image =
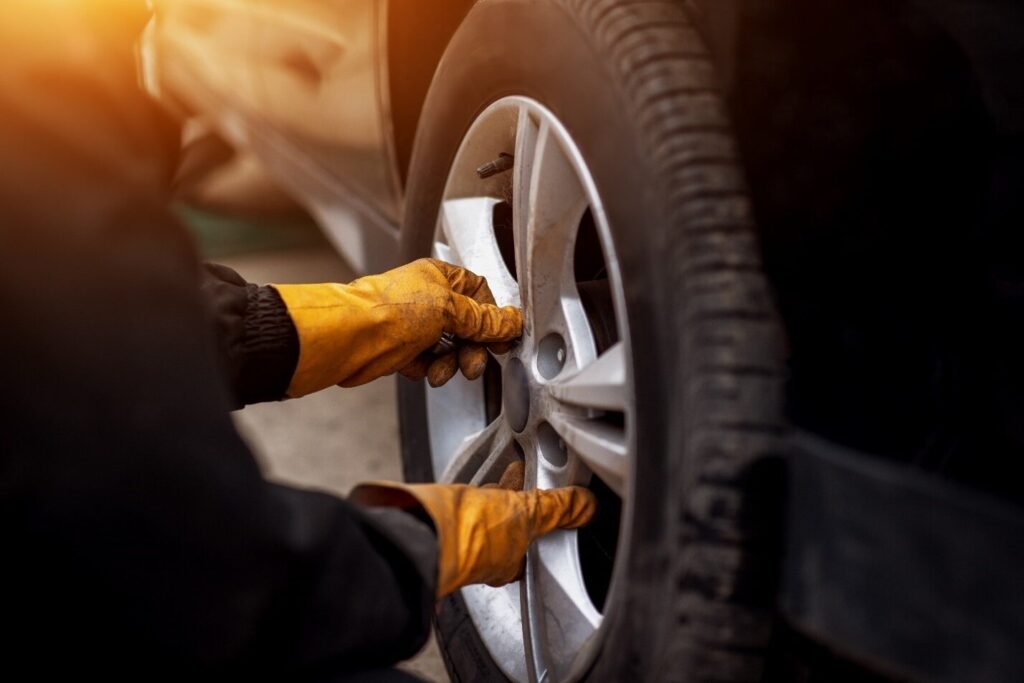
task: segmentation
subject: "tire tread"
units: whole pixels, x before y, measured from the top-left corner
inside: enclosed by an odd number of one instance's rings
[[[763,273],[746,185],[712,59],[695,25],[692,3],[649,0],[559,0],[594,40],[597,52],[611,55],[612,81],[622,84],[646,139],[647,152],[668,198],[674,257],[679,265],[672,291],[685,292],[682,336],[685,369],[677,380],[688,398],[682,463],[672,473],[676,495],[674,521],[681,547],[671,561],[675,584],[673,632],[666,639],[664,680],[751,682],[760,680],[773,626],[770,596],[757,572],[772,569],[773,553],[764,551],[763,531],[746,503],[760,485],[754,473],[758,463],[779,455],[785,430],[781,408],[784,345],[770,289]]]

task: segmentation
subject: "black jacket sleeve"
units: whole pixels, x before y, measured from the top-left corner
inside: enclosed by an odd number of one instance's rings
[[[111,678],[196,680],[301,679],[331,672],[384,665],[412,654],[425,640],[435,591],[431,531],[410,517],[367,512],[331,496],[268,484],[230,422],[232,398],[200,288],[202,277],[195,250],[181,227],[167,214],[164,192],[175,142],[137,88],[127,34],[137,28],[110,13],[87,17],[88,8],[118,3],[5,0],[0,9],[0,365],[0,613],[8,668],[28,666],[42,679],[64,668]]]
[[[284,399],[299,358],[299,338],[285,304],[274,288],[248,283],[234,271],[222,265],[207,264],[203,270],[202,291],[213,319],[220,355],[235,406],[240,407],[251,404]]]

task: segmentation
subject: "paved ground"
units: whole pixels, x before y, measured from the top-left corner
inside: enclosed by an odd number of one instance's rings
[[[268,476],[278,480],[344,494],[356,483],[370,479],[400,478],[399,445],[394,380],[381,380],[370,385],[354,389],[333,389],[300,400],[251,407],[237,414],[237,425],[260,459]],[[286,283],[298,282],[351,281],[352,272],[325,245],[255,253],[217,259],[235,268],[250,281]],[[436,644],[432,642],[424,652],[403,667],[431,681],[448,681]]]

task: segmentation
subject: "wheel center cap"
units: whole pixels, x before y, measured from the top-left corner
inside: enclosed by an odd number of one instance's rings
[[[504,407],[509,424],[515,433],[521,433],[525,428],[528,422],[530,413],[530,388],[528,376],[525,366],[518,358],[512,358],[506,365],[503,375],[503,399]]]

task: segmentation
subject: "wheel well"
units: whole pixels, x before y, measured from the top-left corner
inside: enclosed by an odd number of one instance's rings
[[[424,102],[435,71],[450,40],[476,0],[453,0],[437,1],[411,0],[388,0],[388,56],[392,117],[398,166],[403,184],[406,182],[417,127]]]
[[[417,128],[424,101],[437,67],[449,42],[476,0],[388,0],[388,63],[390,67],[389,82],[397,160],[403,186],[406,181]],[[735,46],[736,16],[736,0],[678,0],[688,6],[712,47],[726,91],[731,92]]]

